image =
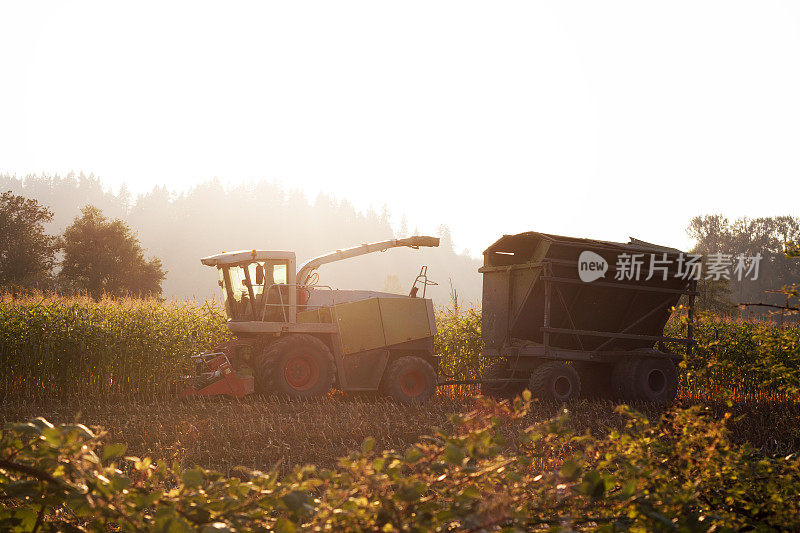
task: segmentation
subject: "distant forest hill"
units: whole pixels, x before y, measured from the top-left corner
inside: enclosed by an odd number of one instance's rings
[[[200,258],[224,251],[259,248],[296,251],[298,263],[326,252],[365,243],[412,235],[413,231],[401,227],[395,236],[388,213],[360,212],[347,202],[321,193],[311,204],[300,190],[285,190],[279,184],[264,182],[225,188],[218,180],[204,182],[185,193],[176,193],[160,186],[134,199],[124,186],[115,195],[95,176],[69,174],[65,176],[30,175],[23,177],[0,175],[0,190],[34,199],[52,210],[54,217],[47,230],[52,234],[60,234],[87,204],[99,208],[108,218],[120,218],[135,231],[147,255],[160,258],[167,273],[163,286],[164,297],[207,299],[220,296],[214,269],[200,265]],[[429,278],[440,285],[428,287],[428,294],[441,306],[450,301],[450,279],[461,302],[480,302],[479,260],[454,251],[448,227],[440,226],[440,248],[414,250],[399,248],[322,266],[319,271],[321,284],[343,289],[363,289],[407,293],[422,265],[428,265]]]

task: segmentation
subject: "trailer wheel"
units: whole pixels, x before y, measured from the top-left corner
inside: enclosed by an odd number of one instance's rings
[[[584,398],[608,398],[612,397],[612,375],[613,365],[607,363],[603,363],[584,361],[574,361],[573,365],[580,377],[581,391]]]
[[[304,334],[296,334],[282,337],[268,345],[257,359],[255,364],[256,390],[262,394],[279,394],[294,398],[306,398],[325,395],[331,390],[336,374],[334,358],[327,346],[318,338]]]
[[[575,368],[560,361],[550,361],[540,365],[534,369],[530,379],[530,388],[533,395],[538,398],[563,402],[578,397],[581,389],[580,378]]]
[[[678,372],[673,362],[665,357],[646,357],[637,359],[633,372],[632,386],[635,398],[646,401],[661,403],[668,403],[675,399],[679,384]]]
[[[414,356],[403,356],[390,363],[384,374],[380,387],[381,394],[388,396],[402,403],[423,403],[434,394],[437,381],[435,372],[430,364],[422,358]]]
[[[490,383],[483,381],[481,383],[481,394],[485,396],[497,399],[503,399],[512,398],[520,394],[525,387],[524,383],[516,382],[496,382]],[[512,377],[512,372],[508,367],[505,361],[496,361],[487,367],[483,372],[481,377],[485,380],[504,380]]]

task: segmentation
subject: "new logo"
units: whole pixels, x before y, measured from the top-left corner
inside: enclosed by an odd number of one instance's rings
[[[608,263],[603,257],[596,253],[591,251],[582,251],[578,260],[578,271],[580,279],[584,282],[591,282],[603,277],[608,270]]]

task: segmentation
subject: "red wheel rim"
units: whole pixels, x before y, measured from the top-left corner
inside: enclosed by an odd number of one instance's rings
[[[286,363],[284,369],[284,376],[287,384],[292,388],[299,391],[308,390],[316,384],[319,378],[319,368],[315,360],[307,355],[303,354],[292,356]]]
[[[417,397],[423,394],[426,388],[426,380],[424,374],[418,370],[411,370],[402,375],[400,382],[401,391],[408,397]]]

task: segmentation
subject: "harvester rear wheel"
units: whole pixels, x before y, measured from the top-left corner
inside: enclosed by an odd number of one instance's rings
[[[282,337],[268,345],[255,362],[256,390],[262,394],[279,394],[294,398],[307,398],[325,395],[331,390],[336,374],[334,358],[328,347],[318,338],[304,334],[297,334]]]
[[[428,399],[434,394],[437,381],[436,374],[432,366],[422,358],[414,356],[405,356],[397,359],[388,366],[384,374],[380,387],[381,394],[388,396],[402,403],[422,403]]]
[[[561,402],[576,398],[580,395],[581,385],[579,376],[574,367],[560,361],[548,361],[535,368],[530,379],[530,390],[534,397]]]
[[[513,398],[521,393],[525,387],[524,382],[492,381],[493,380],[506,380],[512,378],[512,372],[505,361],[499,360],[489,365],[482,373],[482,380],[489,380],[481,382],[481,393],[485,396],[497,399],[504,399]]]

